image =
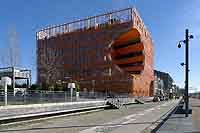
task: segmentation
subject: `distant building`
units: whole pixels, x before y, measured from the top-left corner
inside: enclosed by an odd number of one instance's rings
[[[91,91],[107,92],[126,93],[142,96],[147,96],[152,95],[153,85],[153,43],[150,34],[135,8],[129,8],[98,15],[68,23],[44,28],[37,32],[37,80],[40,85],[44,83],[52,84],[61,80],[63,81],[69,78],[78,81],[82,90]]]
[[[169,73],[163,72],[156,70],[154,70],[154,95],[156,95],[160,94],[161,90],[163,93],[168,93],[171,91],[169,90],[173,88],[173,84],[174,80],[172,78]]]
[[[30,88],[31,84],[31,70],[26,69],[17,67],[6,67],[4,68],[0,68],[0,80],[3,77],[8,77],[10,78],[12,82],[12,87],[11,85],[12,89],[13,87],[14,93],[18,91],[22,91],[21,90],[23,91],[27,89],[28,88]],[[16,81],[19,80],[23,80],[21,79],[26,80],[25,85],[26,83],[26,87],[24,88],[17,88],[16,85]]]

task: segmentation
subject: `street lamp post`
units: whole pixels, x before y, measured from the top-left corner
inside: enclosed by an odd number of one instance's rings
[[[189,31],[187,28],[185,31],[185,40],[183,40],[179,41],[178,48],[182,47],[181,46],[181,42],[182,42],[186,45],[185,48],[185,63],[181,63],[182,66],[185,65],[185,100],[184,98],[185,102],[185,116],[188,117],[189,109],[189,99],[188,95],[189,81],[189,39],[193,39],[193,35],[189,35]]]
[[[189,45],[188,47],[189,43],[189,40],[188,33],[189,35],[188,31],[189,33],[188,29],[186,29],[185,36],[186,43],[184,44],[186,44],[185,51],[185,64],[186,62],[185,69],[185,92],[186,100],[185,98],[186,110],[186,117],[188,117],[188,112],[189,114],[188,108],[189,110],[189,106],[188,103],[189,105],[188,91],[189,77]]]

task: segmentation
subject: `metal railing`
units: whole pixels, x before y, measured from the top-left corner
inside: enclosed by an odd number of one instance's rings
[[[8,91],[7,94],[7,104],[10,105],[16,105],[35,104],[54,103],[70,102],[85,101],[105,100],[106,100],[109,98],[122,98],[120,99],[131,97],[126,93],[122,94],[122,93],[117,94],[117,93],[108,94],[103,92],[84,92],[82,91],[77,94],[78,93],[74,92],[71,98],[71,93],[68,91],[53,91],[35,90],[29,90],[27,91],[14,93],[14,91]],[[4,106],[5,104],[5,94],[4,90],[0,90],[0,106]]]
[[[49,38],[55,36],[59,34],[69,33],[70,32],[86,30],[100,27],[104,27],[108,25],[115,24],[123,23],[128,22],[133,20],[133,8],[127,8],[125,9],[124,9],[108,13],[95,16],[90,17],[72,22],[49,27],[43,29],[38,32],[37,32],[36,36],[37,40],[42,39]]]
[[[190,94],[190,97],[200,99],[200,92],[198,92]]]

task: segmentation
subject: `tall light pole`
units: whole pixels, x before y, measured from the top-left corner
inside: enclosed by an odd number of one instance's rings
[[[178,48],[182,47],[181,46],[181,42],[185,44],[186,45],[185,48],[185,63],[181,63],[182,66],[185,65],[185,100],[184,98],[185,102],[185,116],[188,117],[189,109],[189,99],[188,95],[189,81],[189,39],[193,39],[193,35],[189,35],[189,31],[187,28],[185,31],[185,40],[183,40],[179,41]]]

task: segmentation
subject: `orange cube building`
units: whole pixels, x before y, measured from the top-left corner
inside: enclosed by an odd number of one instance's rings
[[[153,82],[154,76],[153,69],[154,71],[153,62],[153,43],[150,34],[135,8],[127,8],[124,9],[83,19],[68,23],[49,27],[38,31],[36,36],[37,42],[37,70],[38,82],[39,84],[46,83],[55,83],[58,81],[65,81],[70,78],[79,82],[81,90],[104,92],[125,93],[140,96],[149,96],[153,95]]]

